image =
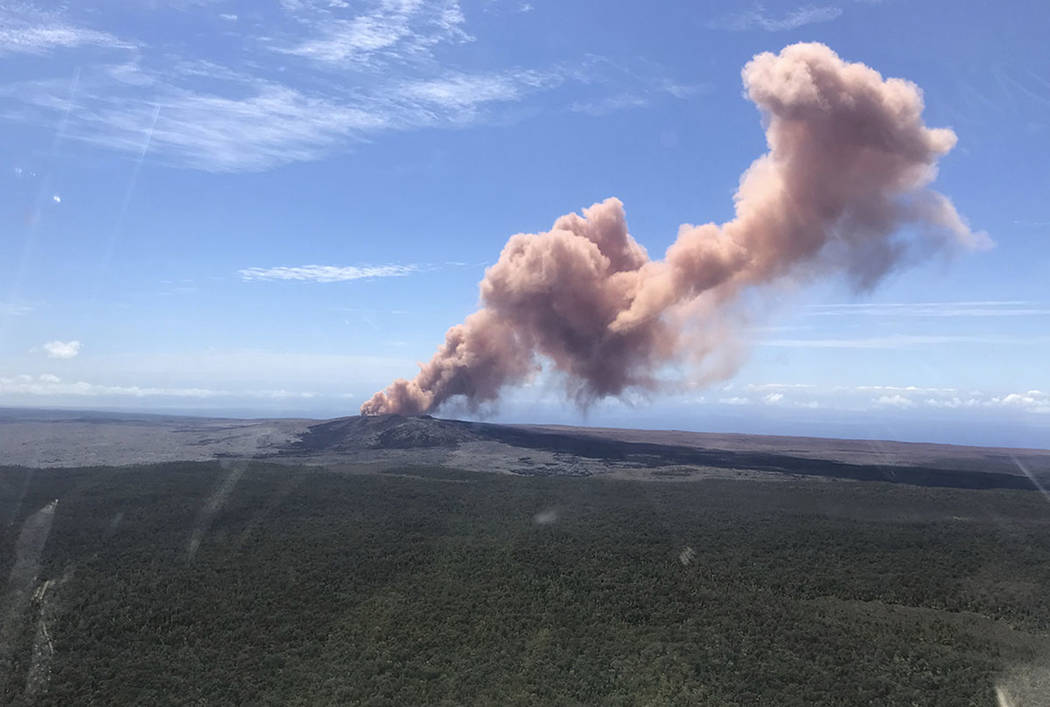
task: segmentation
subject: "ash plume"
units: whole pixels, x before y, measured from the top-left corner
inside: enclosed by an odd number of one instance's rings
[[[947,197],[927,187],[936,175],[937,160],[951,150],[957,141],[951,129],[927,128],[922,121],[923,100],[920,89],[910,81],[884,77],[864,64],[845,62],[825,45],[810,42],[755,56],[742,70],[744,89],[762,115],[769,150],[745,171],[734,196],[735,218],[725,224],[683,225],[663,260],[653,260],[629,234],[622,203],[614,197],[558,219],[547,233],[513,235],[480,284],[481,309],[448,331],[443,344],[412,380],[398,379],[362,405],[361,414],[418,414],[432,411],[453,397],[462,395],[471,407],[496,399],[504,386],[518,384],[535,375],[541,356],[566,378],[571,396],[581,405],[634,388],[653,389],[659,385],[655,372],[668,362],[724,355],[725,328],[743,325],[739,313],[745,293],[781,283],[841,274],[858,290],[870,289],[910,254],[989,246],[987,235],[971,232]],[[690,317],[717,321],[720,325],[699,340],[682,333]],[[721,375],[735,369],[732,360]]]

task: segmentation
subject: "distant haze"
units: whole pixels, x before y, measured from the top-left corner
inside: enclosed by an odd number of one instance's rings
[[[924,126],[922,91],[909,81],[884,77],[861,63],[847,63],[822,43],[786,46],[779,54],[761,53],[742,69],[746,95],[760,108],[769,150],[744,172],[734,198],[736,218],[724,224],[683,225],[663,260],[653,260],[629,234],[623,204],[614,197],[558,219],[547,233],[513,235],[480,284],[482,308],[448,331],[444,342],[413,380],[399,379],[361,405],[362,414],[431,412],[453,397],[463,396],[471,409],[498,398],[503,388],[524,383],[537,373],[542,357],[565,379],[568,394],[580,407],[633,388],[653,390],[665,385],[657,373],[668,363],[687,363],[690,385],[731,377],[740,363],[739,333],[747,321],[754,297],[776,287],[841,276],[859,290],[871,289],[896,267],[923,256],[989,246],[987,235],[972,232],[946,197],[928,187],[935,177],[937,161],[954,147],[957,138],[951,130]]]

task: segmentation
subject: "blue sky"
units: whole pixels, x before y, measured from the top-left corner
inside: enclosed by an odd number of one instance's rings
[[[510,234],[544,230],[559,216],[613,195],[624,201],[632,234],[655,255],[664,252],[682,222],[727,221],[739,176],[766,148],[759,114],[741,93],[740,70],[753,55],[799,41],[823,41],[844,57],[916,82],[925,92],[927,125],[955,129],[959,146],[942,161],[936,187],[997,244],[992,250],[904,267],[874,292],[859,296],[835,280],[784,293],[754,319],[746,362],[734,378],[706,389],[605,401],[583,414],[570,407],[550,380],[511,392],[491,416],[498,419],[1046,446],[1050,427],[1050,206],[1050,53],[1044,41],[1050,13],[1045,3],[841,2],[837,4],[519,1],[87,0],[75,3],[0,3],[0,235],[0,405],[324,416],[355,413],[361,402],[396,376],[411,376],[452,326],[477,307],[477,283]]]

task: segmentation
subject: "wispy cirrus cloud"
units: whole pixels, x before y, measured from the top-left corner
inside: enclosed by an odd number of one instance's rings
[[[70,98],[67,82],[51,80],[23,82],[0,88],[0,98],[13,98],[42,112],[61,111],[68,116],[65,129],[67,137],[114,150],[138,154],[148,141],[150,152],[169,164],[217,172],[262,170],[279,164],[320,158],[328,149],[353,135],[386,127],[385,115],[321,96],[309,95],[277,83],[243,77],[229,83],[229,94],[200,92],[149,76],[132,67],[123,67],[126,75],[136,74],[144,80],[112,83],[106,70],[81,77],[81,94]]]
[[[302,3],[284,4],[295,20],[308,29],[313,36],[273,48],[276,52],[303,57],[333,67],[374,67],[385,61],[425,60],[429,58],[432,47],[441,43],[470,41],[474,38],[464,30],[465,19],[457,0],[437,0],[433,2],[422,2],[418,0],[380,0],[372,3],[365,12],[346,18],[337,13],[346,8],[346,3]]]
[[[20,53],[33,54],[43,54],[56,49],[90,46],[123,49],[133,48],[134,44],[124,41],[109,33],[70,23],[53,13],[44,12],[29,6],[0,6],[0,55]]]
[[[200,32],[217,32],[243,49],[246,60],[233,67],[226,58],[209,55],[206,42],[174,49],[127,41],[95,30],[73,31],[77,24],[56,13],[29,12],[11,46],[46,53],[60,46],[100,45],[131,48],[126,57],[78,55],[76,81],[46,74],[0,85],[0,118],[46,126],[58,118],[67,139],[177,167],[216,172],[260,171],[291,163],[317,160],[369,141],[382,133],[436,127],[460,128],[516,114],[511,107],[570,83],[582,89],[577,108],[596,114],[652,102],[658,96],[688,97],[698,88],[671,80],[649,65],[641,73],[592,55],[541,68],[503,67],[481,71],[460,69],[448,56],[454,47],[474,39],[465,31],[466,20],[457,1],[379,0],[354,4],[330,0],[285,0],[280,7],[254,12],[252,22],[232,22],[232,14],[216,27],[214,9],[180,5],[180,21],[191,21],[194,11],[206,16]],[[91,14],[92,20],[110,16],[103,12]],[[440,45],[446,49],[439,61],[435,52]]]
[[[167,164],[216,172],[259,171],[283,164],[318,159],[340,147],[383,131],[469,123],[480,118],[483,110],[493,104],[514,102],[561,81],[556,75],[522,71],[476,75],[457,73],[440,78],[380,87],[352,95],[308,93],[275,82],[233,72],[210,76],[224,84],[208,94],[178,84],[174,79],[152,76],[134,66],[119,66],[121,83],[111,81],[115,66],[81,77],[81,94],[70,99],[68,82],[55,80],[23,82],[0,88],[0,98],[14,99],[43,113],[62,112],[66,117],[66,137],[128,153],[140,153],[148,140],[150,153]],[[192,65],[183,69],[196,72]]]
[[[619,94],[590,101],[575,101],[569,105],[572,112],[584,113],[594,116],[602,116],[628,109],[645,107],[650,102],[643,96],[631,93]]]
[[[778,392],[782,392],[786,390],[804,390],[816,388],[814,384],[794,383],[762,383],[760,384],[747,384],[744,389],[753,392],[765,392],[769,391]]]
[[[564,83],[565,73],[554,71],[511,70],[481,73],[449,72],[426,79],[385,79],[368,88],[301,91],[279,82],[236,71],[204,61],[182,61],[160,73],[134,62],[87,67],[80,73],[75,93],[67,80],[50,79],[19,82],[0,87],[0,99],[21,105],[7,117],[44,123],[49,113],[63,115],[65,137],[110,149],[139,155],[147,144],[152,159],[172,165],[215,172],[261,171],[283,164],[314,160],[385,131],[404,131],[423,127],[462,126],[484,119],[486,111],[499,104],[511,104]],[[212,88],[205,92],[196,86],[204,78]]]
[[[475,121],[484,109],[494,104],[519,102],[527,96],[559,86],[567,79],[561,71],[507,70],[502,72],[478,73],[451,72],[435,78],[405,82],[386,93],[382,98],[387,105],[399,107],[392,122],[410,127],[419,127],[429,124],[467,124]]]
[[[403,277],[420,271],[422,267],[412,264],[405,265],[394,264],[375,266],[337,266],[323,265],[281,266],[266,268],[255,267],[242,269],[237,272],[244,281],[276,280],[293,281],[304,281],[321,283],[342,282],[363,279],[371,279],[389,277]]]
[[[0,317],[20,317],[25,316],[34,311],[34,306],[17,302],[0,302]]]
[[[806,316],[833,316],[924,317],[996,317],[1041,316],[1050,315],[1050,305],[1032,301],[1011,300],[1007,301],[916,302],[910,303],[847,303],[810,305],[807,309]]]
[[[776,16],[769,13],[763,5],[757,5],[754,9],[725,16],[709,23],[709,28],[735,31],[760,30],[772,32],[793,30],[807,25],[835,20],[844,13],[841,7],[833,6],[821,6],[807,5],[793,9],[782,15]]]
[[[579,65],[562,69],[566,80],[572,80],[584,86],[598,86],[600,91],[579,91],[567,106],[570,111],[597,117],[602,117],[617,112],[646,108],[670,97],[681,100],[708,93],[712,90],[712,85],[705,82],[679,82],[665,76],[653,75],[602,56],[589,55]]]
[[[953,387],[939,387],[917,386],[911,385],[905,386],[883,385],[856,385],[858,386],[844,387],[838,386],[834,390],[848,390],[864,392],[874,391],[879,392],[901,393],[914,394],[945,394],[956,393],[957,389]]]
[[[794,348],[867,349],[904,349],[929,346],[957,344],[972,344],[1003,345],[1033,342],[1032,338],[1023,339],[1015,337],[988,335],[926,335],[896,334],[884,336],[849,338],[776,339],[772,339],[759,342],[758,346]]]
[[[394,91],[400,97],[434,105],[459,107],[492,101],[505,101],[520,98],[527,87],[540,88],[561,82],[562,78],[557,72],[523,71],[510,71],[501,73],[484,73],[480,74],[452,73],[436,78],[405,82]]]

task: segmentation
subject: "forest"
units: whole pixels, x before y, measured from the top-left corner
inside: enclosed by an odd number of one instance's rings
[[[239,704],[484,705],[585,704],[630,705],[994,704],[997,690],[1037,690],[1050,648],[1050,535],[1046,499],[1036,491],[1000,489],[972,490],[846,481],[626,480],[523,477],[432,467],[313,467],[226,461],[69,470],[0,468],[0,577],[6,582],[0,608],[0,702],[7,704]]]

